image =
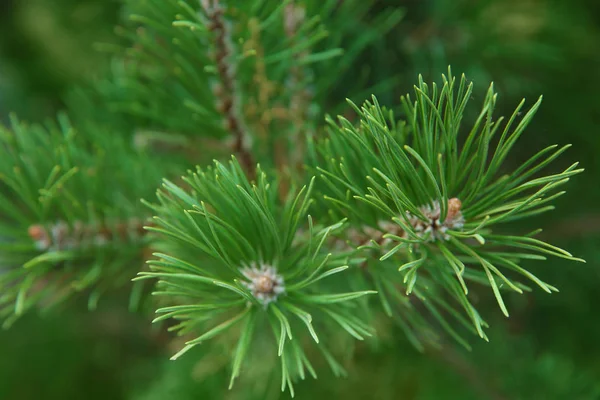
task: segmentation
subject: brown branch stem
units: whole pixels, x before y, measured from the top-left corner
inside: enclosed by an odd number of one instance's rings
[[[246,126],[240,111],[239,97],[236,92],[235,67],[230,61],[233,51],[230,42],[231,33],[223,17],[224,10],[219,4],[218,0],[203,1],[202,4],[210,21],[209,30],[214,33],[214,40],[215,50],[214,57],[218,76],[221,83],[215,90],[217,98],[219,99],[218,110],[224,117],[227,130],[233,135],[232,151],[239,157],[240,163],[252,179],[255,174],[256,163],[251,151],[250,138],[246,130]]]

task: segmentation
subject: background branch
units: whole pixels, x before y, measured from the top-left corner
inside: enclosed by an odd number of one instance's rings
[[[242,165],[250,177],[254,177],[256,165],[251,149],[251,138],[248,133],[240,110],[239,97],[237,93],[235,77],[236,69],[231,60],[233,53],[231,43],[229,27],[224,19],[224,10],[218,0],[201,2],[210,21],[209,30],[214,33],[215,47],[214,57],[218,74],[221,84],[214,88],[215,95],[219,100],[218,109],[225,118],[226,127],[233,136],[232,150],[239,158]]]

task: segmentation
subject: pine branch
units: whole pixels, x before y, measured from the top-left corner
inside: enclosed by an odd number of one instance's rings
[[[0,128],[0,141],[5,154],[0,159],[0,228],[3,238],[1,258],[6,273],[0,274],[0,317],[9,325],[31,308],[47,309],[81,292],[87,292],[89,296],[88,307],[94,308],[101,294],[112,288],[127,286],[136,265],[141,265],[148,238],[139,231],[147,212],[137,206],[135,198],[149,192],[162,169],[160,164],[133,153],[119,139],[109,138],[100,131],[89,130],[85,139],[62,114],[56,123],[49,123],[47,127],[25,124],[13,118],[10,128]],[[127,174],[122,174],[123,166],[127,166]],[[113,207],[116,199],[120,207]]]
[[[215,47],[214,59],[221,84],[213,89],[219,102],[218,109],[225,118],[226,126],[233,137],[233,145],[232,150],[239,158],[244,168],[250,176],[254,176],[256,164],[251,149],[251,138],[247,131],[247,126],[243,120],[239,98],[236,88],[236,68],[232,60],[234,54],[230,44],[231,38],[230,29],[224,18],[224,10],[220,4],[219,0],[202,0],[202,6],[210,21],[208,28],[213,34]]]
[[[495,225],[549,211],[548,203],[564,193],[555,191],[580,171],[576,163],[561,173],[534,178],[536,174],[566,149],[553,146],[539,152],[512,173],[499,176],[498,170],[539,106],[539,101],[516,123],[516,116],[522,107],[522,102],[504,127],[492,115],[496,97],[491,86],[488,91],[481,111],[460,149],[459,130],[472,89],[464,77],[457,81],[449,72],[441,88],[421,82],[415,88],[416,100],[403,99],[406,123],[396,120],[392,112],[379,106],[375,98],[360,108],[353,105],[361,120],[357,126],[340,117],[337,123],[329,120],[331,127],[327,140],[320,142],[322,158],[316,170],[320,175],[325,199],[335,211],[335,217],[346,217],[354,227],[370,236],[369,243],[349,231],[349,243],[359,250],[379,254],[379,261],[398,260],[408,295],[414,291],[424,293],[421,288],[430,287],[430,299],[441,300],[444,291],[470,320],[477,334],[485,340],[484,323],[468,297],[470,284],[483,284],[491,288],[503,313],[508,316],[501,291],[510,290],[519,293],[530,289],[507,274],[521,274],[549,293],[558,290],[519,266],[521,260],[528,258],[543,260],[550,255],[577,261],[583,261],[562,250],[533,237],[537,232],[527,235],[497,235],[492,232]],[[492,138],[496,134],[496,149],[492,148]],[[455,337],[447,323],[439,321]],[[423,285],[418,284],[425,276],[428,282]],[[379,269],[373,269],[373,274],[380,274]],[[505,253],[512,248],[514,253]]]
[[[280,204],[276,182],[271,182],[259,168],[256,185],[250,184],[235,158],[228,167],[215,161],[214,167],[187,176],[183,179],[194,191],[189,193],[169,182],[165,182],[164,191],[159,193],[160,204],[150,205],[157,213],[156,227],[150,229],[158,234],[160,243],[167,253],[155,253],[157,259],[149,261],[151,272],[140,272],[138,279],[159,279],[157,293],[172,303],[156,311],[162,314],[155,321],[176,317],[182,321],[175,329],[184,334],[196,332],[200,335],[188,342],[173,358],[178,358],[194,347],[237,326],[242,325],[233,360],[232,382],[237,376],[248,352],[252,351],[252,339],[272,330],[276,340],[272,343],[281,362],[282,390],[288,387],[293,396],[293,380],[304,374],[304,368],[310,368],[304,350],[293,338],[309,335],[318,347],[329,341],[318,332],[342,329],[359,341],[372,334],[371,329],[352,309],[357,300],[375,291],[363,290],[339,292],[339,287],[347,287],[339,282],[332,293],[323,282],[332,280],[348,269],[346,253],[328,254],[323,246],[333,231],[342,227],[342,222],[326,227],[309,226],[308,241],[296,242],[298,228],[310,205],[312,184],[289,196]]]
[[[144,223],[141,219],[133,218],[127,221],[107,223],[107,221],[97,224],[86,224],[81,221],[75,221],[71,228],[66,221],[61,221],[51,224],[47,227],[39,224],[30,225],[28,229],[28,234],[35,243],[36,248],[42,251],[57,250],[69,250],[108,245],[111,241],[131,241],[140,240],[146,232],[143,228]]]

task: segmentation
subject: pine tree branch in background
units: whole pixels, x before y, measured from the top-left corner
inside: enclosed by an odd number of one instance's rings
[[[57,122],[49,122],[47,126],[29,125],[13,118],[10,127],[0,127],[0,140],[5,153],[0,159],[0,226],[3,236],[1,259],[7,273],[0,275],[0,316],[8,326],[29,309],[37,307],[47,309],[80,292],[88,292],[88,307],[94,309],[100,296],[111,289],[130,286],[131,272],[143,264],[144,249],[148,246],[148,238],[139,230],[148,213],[139,207],[134,197],[151,193],[153,180],[158,179],[157,172],[162,170],[159,164],[131,151],[122,140],[108,137],[101,131],[78,132],[64,115],[60,115]],[[120,205],[116,210],[113,202],[117,199]],[[121,172],[125,165],[128,173]]]
[[[215,46],[214,55],[217,72],[221,83],[213,88],[215,95],[219,102],[218,109],[224,116],[227,129],[231,132],[233,144],[232,150],[239,158],[244,168],[252,178],[255,174],[256,163],[252,154],[251,145],[251,138],[247,131],[247,126],[243,119],[236,79],[236,67],[233,60],[235,56],[230,42],[231,38],[230,29],[224,18],[225,11],[218,0],[202,0],[202,5],[210,22],[207,28],[213,33]]]

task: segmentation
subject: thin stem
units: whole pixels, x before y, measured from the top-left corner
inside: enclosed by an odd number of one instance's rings
[[[239,110],[239,96],[236,92],[235,69],[230,60],[233,52],[230,42],[231,32],[223,17],[224,10],[220,5],[218,0],[201,2],[210,21],[209,28],[214,34],[215,51],[214,55],[217,71],[221,85],[215,89],[216,94],[219,99],[218,109],[225,118],[226,126],[233,137],[232,150],[240,159],[240,163],[252,179],[255,175],[256,163],[251,151],[251,139],[246,130],[246,125]]]
[[[37,248],[43,251],[73,249],[84,247],[98,247],[103,246],[112,241],[128,241],[139,240],[148,233],[144,228],[144,220],[136,218],[132,218],[124,221],[103,221],[100,223],[90,223],[86,224],[80,221],[76,221],[72,226],[63,221],[59,221],[49,226],[45,226],[40,224],[36,224],[28,226],[28,236],[34,241]]]

